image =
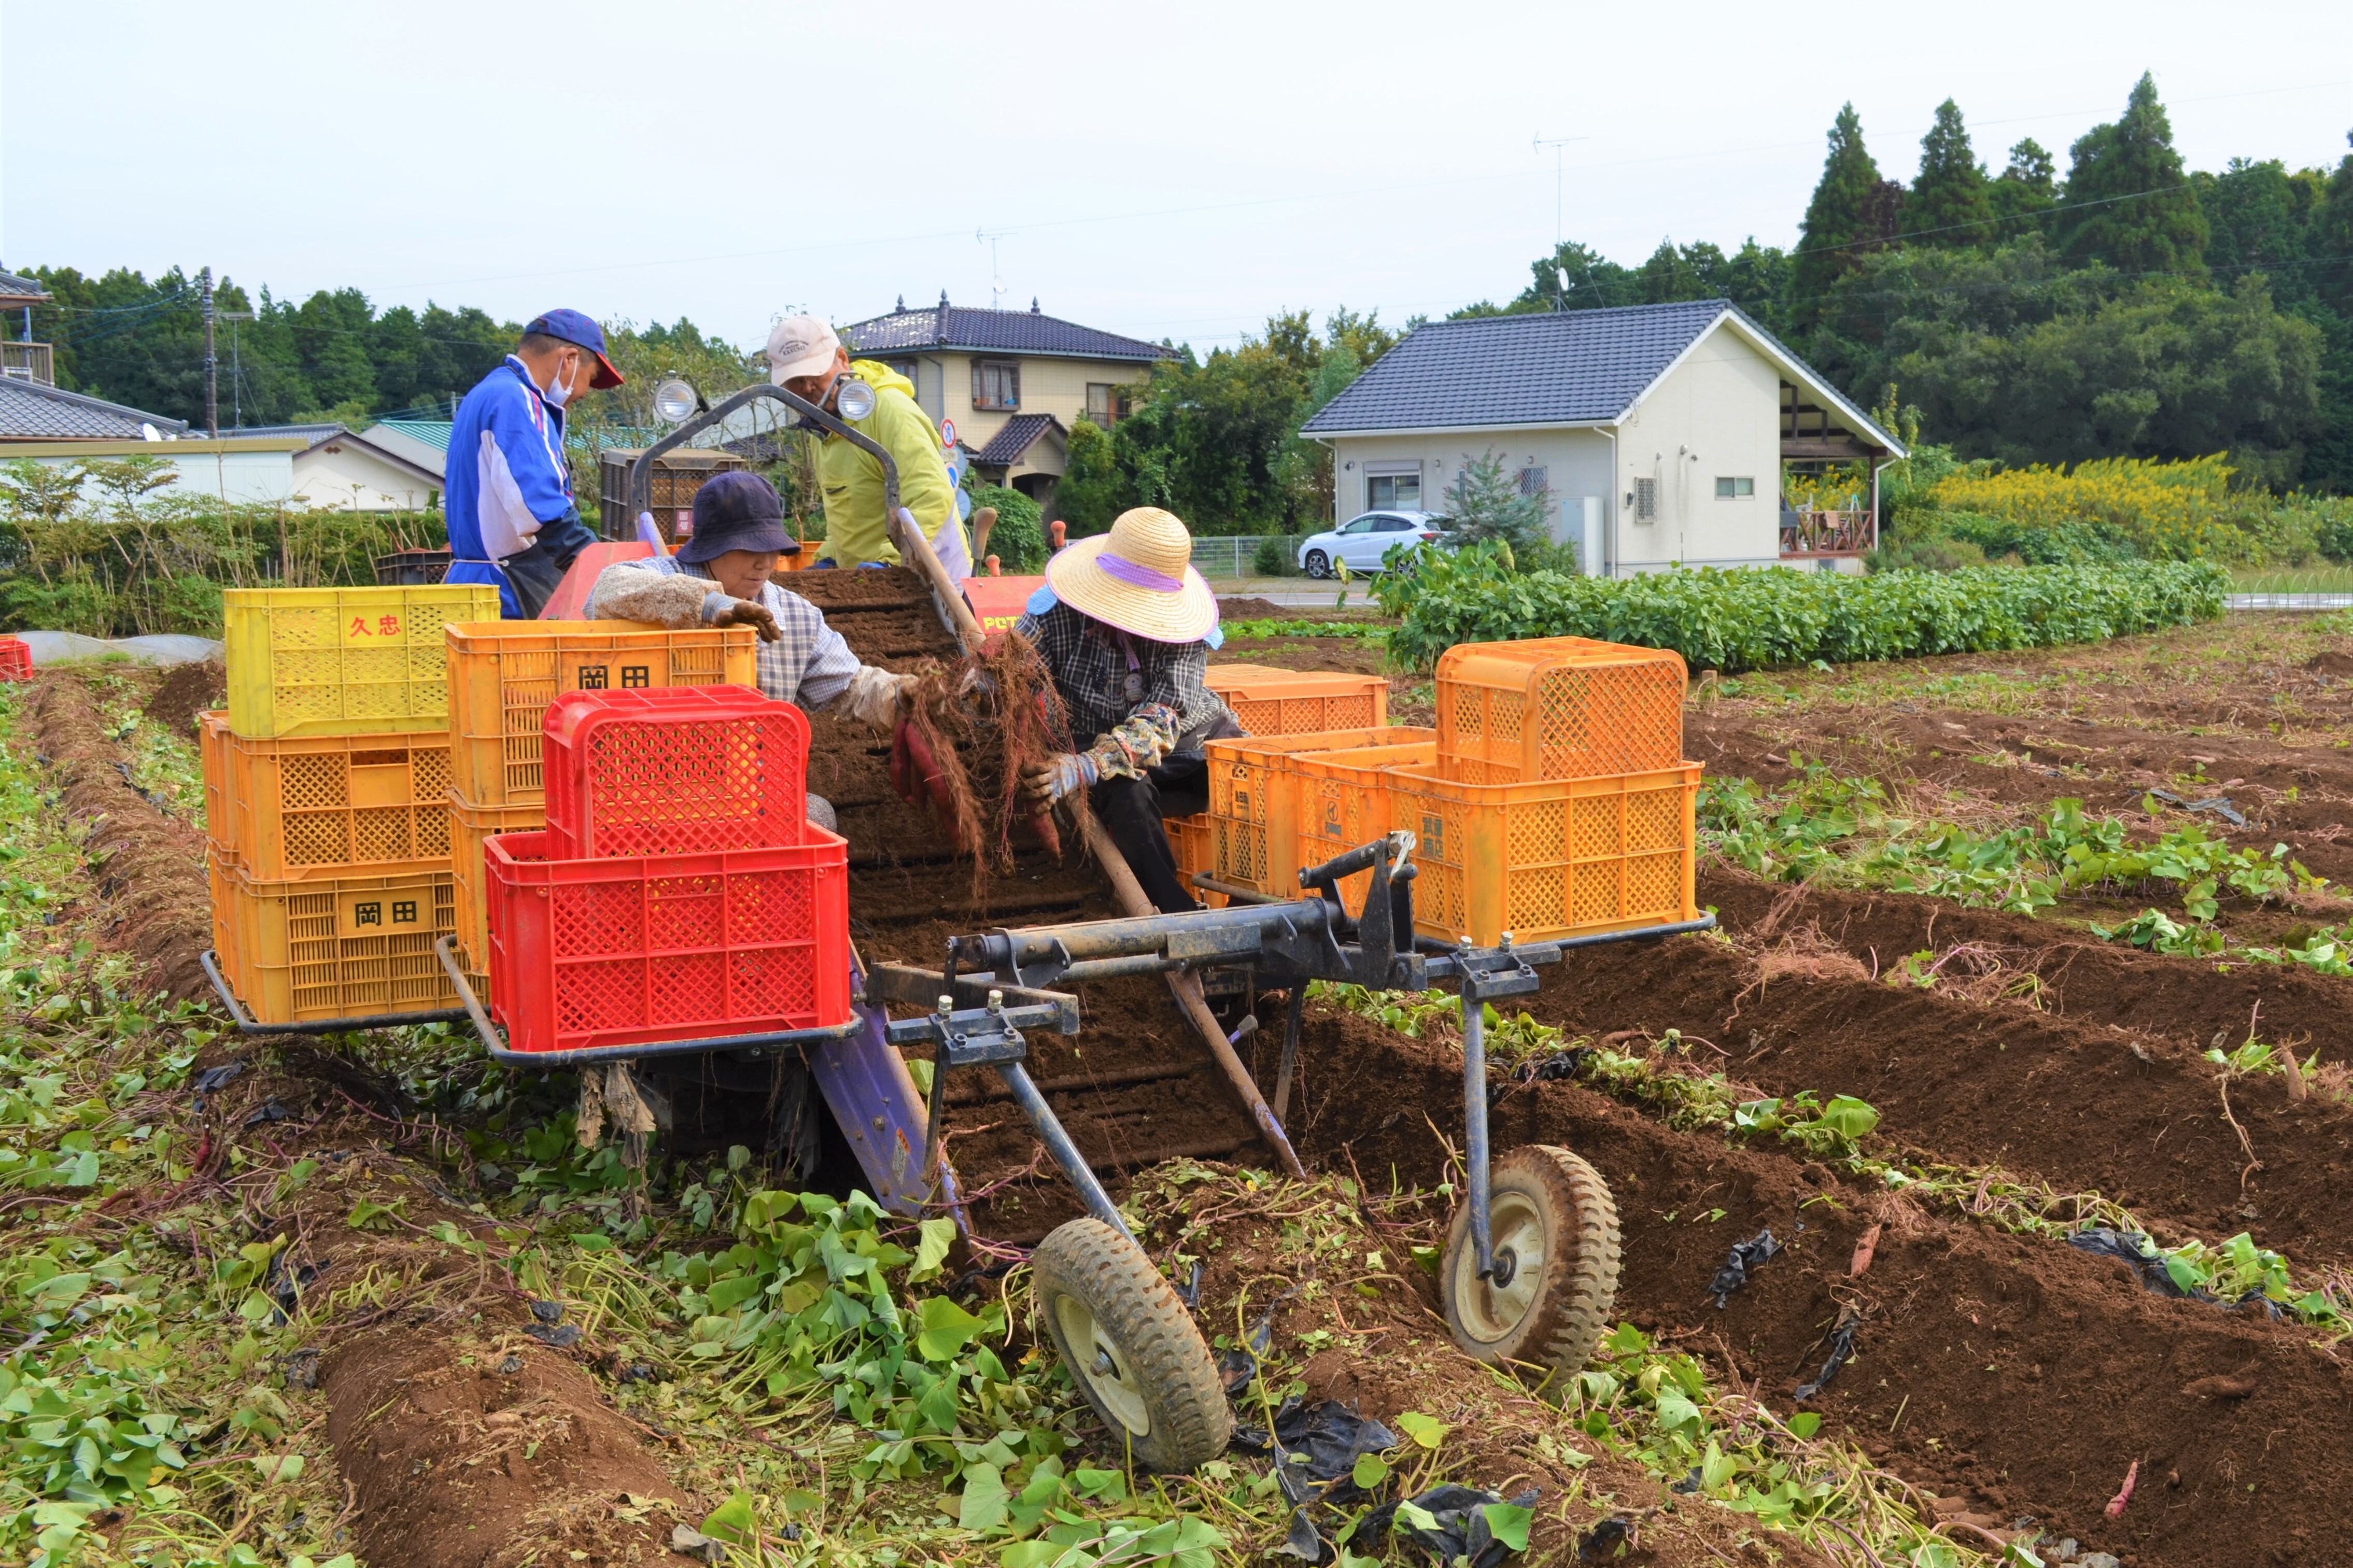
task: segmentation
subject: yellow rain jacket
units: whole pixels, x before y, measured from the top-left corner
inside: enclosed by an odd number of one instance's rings
[[[910,510],[926,538],[935,537],[944,522],[955,516],[955,500],[943,459],[939,431],[915,401],[911,381],[882,363],[860,360],[852,363],[849,373],[876,390],[876,410],[852,426],[884,447],[892,455],[898,471],[901,505]],[[871,562],[896,563],[900,558],[886,531],[882,468],[878,460],[849,441],[829,433],[824,437],[817,463],[828,534],[820,555],[847,569]]]

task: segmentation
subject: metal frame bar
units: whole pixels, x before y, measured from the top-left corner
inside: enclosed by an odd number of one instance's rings
[[[894,460],[887,449],[832,414],[781,386],[762,382],[744,389],[681,424],[644,450],[632,464],[628,479],[629,521],[632,524],[650,508],[650,475],[656,459],[721,423],[734,412],[762,399],[779,401],[821,428],[845,439],[878,459],[883,471],[886,518],[894,518],[899,507],[899,478]]]
[[[554,1068],[725,1051],[795,1050],[847,1037],[860,1030],[859,1020],[829,1027],[625,1046],[585,1047],[549,1052],[518,1051],[508,1048],[455,959],[455,936],[447,934],[436,941],[435,951],[465,1006],[452,1017],[470,1017],[487,1051],[495,1059],[509,1065]]]
[[[340,1033],[462,1020],[468,1016],[463,1008],[356,1016],[332,1020],[315,1020],[280,1024],[264,1024],[252,1018],[237,1000],[216,965],[216,952],[209,948],[199,954],[199,963],[212,987],[241,1033],[252,1035]]]

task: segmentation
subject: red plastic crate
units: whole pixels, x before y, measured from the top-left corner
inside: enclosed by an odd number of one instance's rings
[[[798,708],[740,686],[563,692],[546,708],[543,757],[550,855],[557,860],[795,846],[803,842],[809,726]]]
[[[545,832],[506,834],[486,840],[493,1016],[508,1029],[510,1048],[524,1052],[593,1049],[836,1026],[850,1019],[847,841],[810,826],[802,845],[677,855],[553,860]]]
[[[0,681],[27,681],[32,678],[33,668],[29,646],[22,638],[13,636],[0,637]]]

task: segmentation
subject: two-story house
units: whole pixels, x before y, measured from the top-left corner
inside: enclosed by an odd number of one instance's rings
[[[1054,487],[1064,468],[1069,433],[1082,418],[1108,431],[1123,415],[1153,363],[1174,355],[1162,346],[1042,315],[1035,300],[1028,311],[951,306],[944,290],[936,308],[908,310],[902,297],[894,311],[840,329],[855,355],[890,364],[914,384],[918,404],[935,420],[952,420],[959,444],[971,452],[975,476],[1031,495],[1052,519]]]

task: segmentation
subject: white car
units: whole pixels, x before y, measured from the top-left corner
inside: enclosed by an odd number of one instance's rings
[[[1323,579],[1334,577],[1342,563],[1354,574],[1372,574],[1380,572],[1384,555],[1392,546],[1446,542],[1442,517],[1419,510],[1384,510],[1363,513],[1336,529],[1309,536],[1300,546],[1297,563],[1309,578]]]

